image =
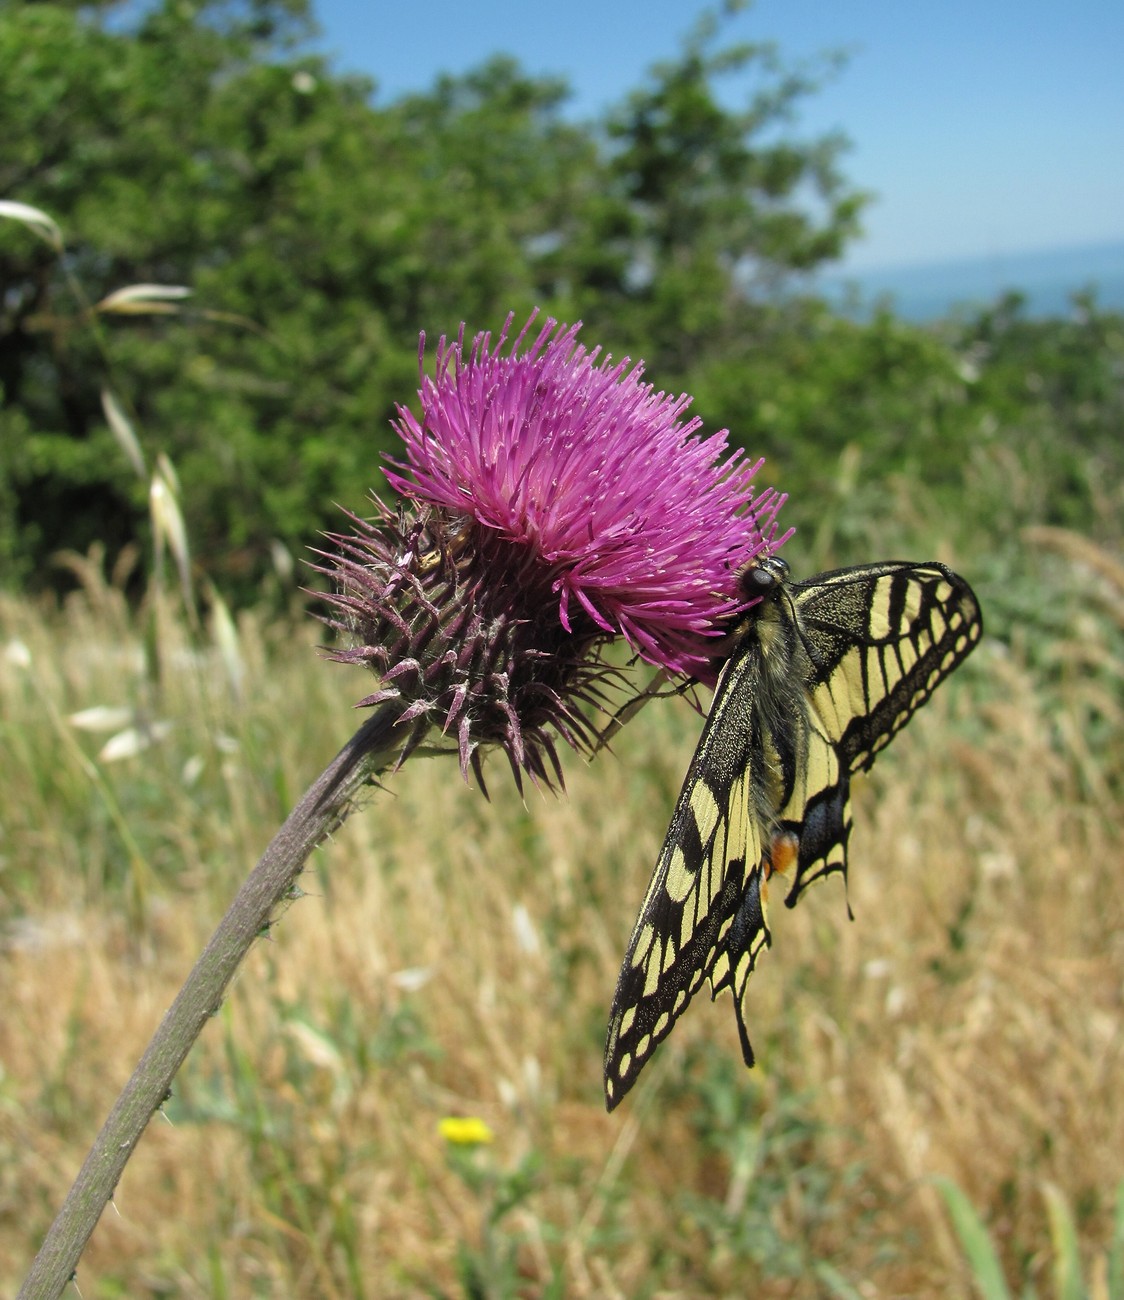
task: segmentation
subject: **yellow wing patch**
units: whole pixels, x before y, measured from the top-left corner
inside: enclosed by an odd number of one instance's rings
[[[865,769],[943,679],[968,655],[983,633],[979,604],[965,581],[940,565],[894,562],[829,572],[802,583],[789,582],[787,564],[769,555],[745,570],[741,579],[746,599],[761,597],[748,614],[716,688],[715,697],[628,946],[612,1005],[605,1054],[605,1089],[608,1108],[616,1106],[705,979],[715,993],[731,987],[744,1060],[754,1062],[744,1014],[744,994],[759,953],[772,942],[768,919],[769,883],[777,874],[786,880],[790,907],[808,884],[834,872],[846,874],[851,819],[850,774]]]

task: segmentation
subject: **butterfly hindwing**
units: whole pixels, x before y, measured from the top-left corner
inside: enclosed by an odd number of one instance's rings
[[[781,812],[781,825],[800,835],[799,864],[786,901],[792,907],[805,886],[836,870],[846,874],[846,844],[850,829],[849,775],[870,769],[875,757],[978,642],[983,628],[977,600],[966,582],[943,565],[887,562],[826,572],[807,581],[787,584],[793,616],[806,658],[804,687],[808,700],[814,750],[822,756],[818,771],[808,774],[809,795]]]
[[[851,822],[849,776],[870,767],[876,755],[977,643],[983,629],[978,604],[966,582],[941,565],[892,562],[827,572],[804,582],[787,582],[787,564],[769,556],[745,570],[746,597],[762,592],[762,600],[751,608],[723,673],[625,957],[611,1011],[605,1062],[606,1100],[612,1110],[705,978],[715,994],[731,987],[745,1062],[754,1063],[744,1016],[745,987],[760,951],[771,942],[767,911],[770,878],[780,874],[788,882],[786,903],[791,907],[807,885],[835,871],[845,875]]]

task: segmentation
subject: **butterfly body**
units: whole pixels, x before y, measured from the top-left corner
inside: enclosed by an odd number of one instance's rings
[[[836,871],[846,875],[850,829],[850,775],[869,768],[877,754],[978,641],[982,628],[978,604],[967,583],[941,565],[893,562],[832,571],[803,582],[790,582],[785,561],[768,555],[748,567],[740,577],[746,599],[761,598],[746,611],[715,689],[714,699],[628,947],[612,1005],[605,1059],[606,1102],[611,1110],[631,1087],[643,1065],[705,980],[716,993],[731,988],[744,1060],[754,1063],[743,1008],[746,983],[761,950],[772,941],[767,916],[771,878],[783,877],[790,907],[808,884]]]

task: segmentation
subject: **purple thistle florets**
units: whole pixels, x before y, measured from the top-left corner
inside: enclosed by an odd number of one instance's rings
[[[388,478],[412,508],[357,527],[325,569],[336,579],[336,620],[359,644],[332,657],[368,663],[379,675],[382,687],[363,704],[399,700],[415,746],[432,725],[457,739],[463,769],[478,768],[480,746],[502,744],[514,769],[548,781],[559,774],[550,731],[585,749],[594,735],[585,714],[609,671],[598,656],[601,646],[621,635],[642,659],[667,671],[714,683],[713,644],[742,606],[735,575],[751,558],[786,541],[776,536],[776,515],[785,498],[769,488],[755,495],[751,483],[760,466],[727,451],[726,430],[700,439],[700,420],[684,418],[690,397],[672,398],[641,381],[642,366],[601,357],[577,343],[578,328],[547,320],[532,339],[533,315],[509,347],[510,316],[496,340],[488,333],[438,344],[433,378],[421,373],[421,420],[401,406],[395,426],[405,445],[405,460],[394,462]]]

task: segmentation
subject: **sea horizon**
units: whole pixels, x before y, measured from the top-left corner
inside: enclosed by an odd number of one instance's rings
[[[1124,239],[1093,244],[1062,246],[1021,253],[960,258],[912,264],[825,272],[815,279],[816,287],[846,314],[858,318],[869,317],[879,304],[888,301],[896,314],[910,321],[924,322],[985,307],[1010,291],[1024,295],[1026,314],[1037,317],[1068,315],[1073,309],[1073,295],[1091,291],[1099,308],[1124,312]]]

